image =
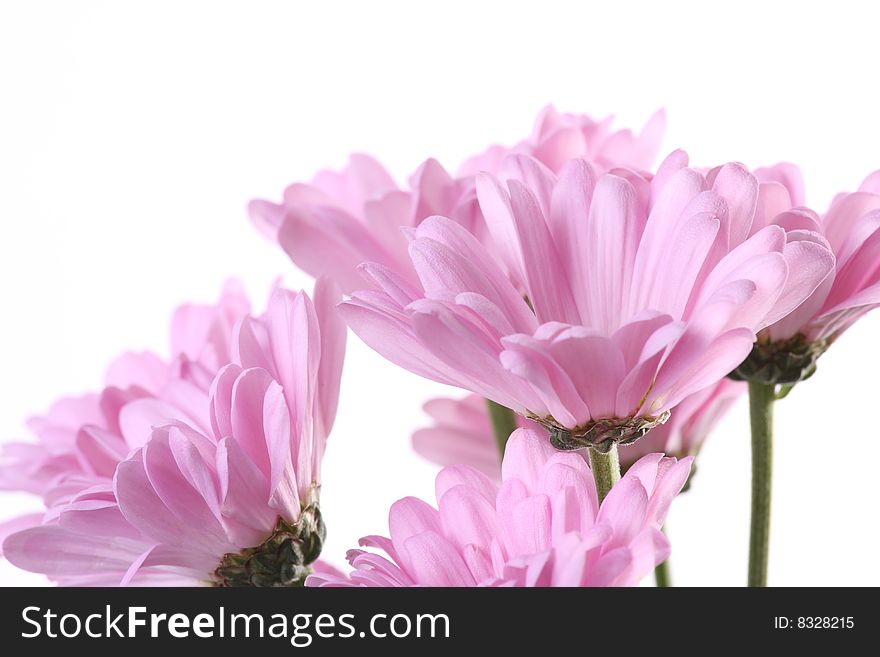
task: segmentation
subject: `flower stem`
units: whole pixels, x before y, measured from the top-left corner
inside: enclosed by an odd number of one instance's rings
[[[486,401],[496,441],[500,454],[503,460],[506,445],[510,434],[518,428],[516,414],[511,410],[493,401],[487,399]]]
[[[620,468],[618,454],[617,444],[613,443],[611,447],[607,453],[603,453],[593,448],[589,448],[589,457],[593,475],[595,480],[598,496],[598,501],[601,504],[613,486],[620,478]]]
[[[669,559],[656,566],[654,573],[656,585],[659,588],[672,587],[669,563]]]
[[[751,522],[748,579],[748,587],[765,587],[767,583],[771,505],[773,405],[776,397],[775,385],[749,382],[749,392],[752,448],[752,465]]]

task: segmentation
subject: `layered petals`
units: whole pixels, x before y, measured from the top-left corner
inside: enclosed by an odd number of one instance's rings
[[[788,222],[800,221],[799,230],[792,231],[795,237],[788,246],[791,266],[803,269],[817,266],[817,251],[828,246],[834,253],[833,267],[822,282],[795,311],[770,326],[761,337],[766,341],[779,343],[801,335],[807,342],[820,345],[823,350],[860,317],[880,304],[880,189],[875,182],[880,176],[875,173],[868,177],[857,192],[838,195],[824,216],[803,214],[784,217]],[[800,180],[792,172],[791,177]]]
[[[331,281],[318,281],[314,304],[305,294],[276,289],[262,316],[223,314],[225,332],[193,307],[175,314],[175,344],[181,347],[181,360],[191,358],[205,368],[218,367],[204,390],[187,378],[187,368],[174,368],[161,396],[113,394],[101,407],[114,410],[117,432],[90,424],[76,430],[72,453],[81,470],[54,475],[43,491],[49,510],[39,523],[28,518],[30,527],[7,536],[3,554],[16,566],[46,574],[60,584],[85,585],[245,583],[272,583],[275,572],[235,570],[292,533],[302,514],[309,514],[307,527],[321,526],[316,506],[324,447],[336,413],[346,331],[334,309],[342,295]],[[317,555],[310,554],[290,567],[305,569]],[[201,345],[191,340],[191,328],[207,338]],[[56,412],[59,424],[72,407],[67,404]]]
[[[771,206],[761,201],[763,187],[771,185],[789,199],[790,193],[780,182],[762,183],[739,164],[731,164],[703,173],[687,167],[687,155],[673,152],[653,178],[615,172],[596,177],[588,161],[566,163],[559,179],[543,164],[520,154],[508,157],[501,170],[512,173],[506,179],[480,174],[476,191],[498,259],[486,256],[477,238],[448,217],[429,217],[412,234],[410,253],[420,283],[400,294],[386,284],[380,292],[358,293],[341,308],[348,323],[370,346],[400,365],[429,378],[466,388],[554,429],[585,437],[597,421],[613,421],[615,428],[632,420],[634,433],[659,422],[682,400],[715,384],[748,356],[757,333],[798,309],[823,286],[836,261],[825,238],[801,224],[788,227],[759,214]],[[395,326],[394,333],[378,330],[379,322]],[[397,350],[401,335],[406,335],[406,348]],[[858,265],[854,277],[867,269]]]

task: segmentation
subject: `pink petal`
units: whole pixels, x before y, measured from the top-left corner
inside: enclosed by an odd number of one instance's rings
[[[341,292],[334,282],[324,279],[320,279],[316,282],[314,294],[314,305],[320,330],[320,360],[316,390],[317,407],[316,434],[323,439],[329,434],[335,420],[338,404],[341,377],[346,345],[346,326],[336,307],[341,300]],[[321,457],[316,456],[319,463]]]
[[[859,192],[866,192],[880,195],[880,171],[875,171],[866,178],[859,187]]]
[[[589,288],[582,283],[589,280],[590,264],[584,256],[589,246],[587,231],[592,198],[596,184],[596,176],[591,166],[585,160],[573,160],[564,166],[552,194],[549,225],[553,240],[557,246],[563,269],[571,285],[571,291],[581,317],[590,317],[590,307]]]
[[[249,202],[247,206],[248,215],[254,225],[262,232],[264,236],[272,240],[276,240],[278,231],[283,221],[285,213],[284,206],[260,199],[256,199]]]
[[[266,504],[269,498],[269,484],[266,477],[244,452],[233,438],[226,438],[218,445],[216,466],[219,480],[223,519],[231,540],[237,545],[246,546],[254,546],[259,544],[273,528],[277,513]]]
[[[198,425],[199,423],[175,406],[156,398],[146,398],[136,400],[124,406],[120,412],[119,420],[121,432],[129,448],[136,448],[146,444],[153,432],[154,428],[162,427],[177,421]]]
[[[348,325],[360,339],[386,359],[407,370],[426,378],[450,385],[456,385],[457,376],[454,371],[429,349],[419,341],[408,322],[383,308],[384,302],[380,297],[381,293],[368,293],[362,292],[354,295],[351,300],[339,305],[340,313]]]
[[[447,298],[461,292],[475,292],[485,297],[501,308],[517,330],[530,332],[536,325],[534,316],[515,288],[510,283],[506,276],[485,256],[484,249],[473,236],[455,223],[442,217],[431,217],[420,224],[417,230],[417,239],[410,247],[410,253],[428,297]]]
[[[124,389],[134,386],[138,386],[155,394],[159,392],[167,381],[169,376],[169,366],[155,354],[149,352],[137,353],[128,352],[122,355],[112,362],[105,376],[106,385]]]
[[[433,531],[426,531],[407,538],[403,548],[410,564],[409,569],[417,583],[428,586],[440,586],[463,587],[474,586],[476,583],[459,551],[441,535]]]
[[[494,505],[498,487],[495,483],[484,474],[472,467],[465,465],[454,465],[443,468],[436,478],[435,483],[435,491],[436,497],[439,501],[447,491],[457,486],[463,486],[479,494],[488,502]],[[511,436],[517,436],[516,432]]]
[[[589,291],[589,315],[582,315],[589,318],[590,325],[607,335],[613,332],[623,320],[622,313],[627,306],[632,284],[632,272],[641,237],[645,227],[645,216],[636,212],[636,192],[629,182],[617,176],[605,175],[600,178],[594,192],[588,218],[584,252],[577,255],[586,261],[586,276],[574,282],[576,287],[586,287]],[[584,221],[582,217],[572,216],[569,221]]]
[[[439,511],[445,534],[462,550],[469,545],[476,545],[488,551],[493,536],[497,533],[494,502],[488,500],[478,492],[460,484],[449,489],[438,499]]]
[[[537,159],[521,154],[512,154],[504,160],[499,175],[499,179],[508,184],[508,188],[512,190],[511,182],[516,182],[520,186],[530,190],[534,194],[539,206],[541,214],[545,217],[550,217],[551,197],[556,179],[552,172]]]
[[[531,494],[539,491],[545,464],[555,453],[555,449],[551,446],[547,438],[535,431],[524,429],[518,429],[510,436],[505,451],[505,455],[502,467],[502,479],[506,482],[515,479],[523,483]]]
[[[3,543],[8,536],[32,527],[40,525],[44,515],[40,513],[34,513],[32,514],[25,514],[0,523],[0,558],[3,558]]]
[[[278,385],[264,369],[246,369],[240,374],[233,384],[230,408],[230,418],[231,434],[253,462],[263,472],[267,474],[272,472],[263,422],[264,418],[264,401],[270,387]]]
[[[612,488],[602,503],[597,518],[597,524],[606,523],[611,527],[613,534],[611,542],[607,544],[605,549],[612,549],[616,547],[627,545],[646,524],[649,499],[648,494],[639,480],[634,477],[628,478],[624,477],[616,484]]]
[[[726,201],[728,211],[729,233],[729,244],[735,246],[744,241],[750,234],[757,204],[758,190],[759,186],[756,177],[740,164],[733,163],[721,167],[713,183],[712,189]]]
[[[51,577],[96,575],[115,573],[111,579],[118,583],[131,564],[143,551],[148,544],[128,539],[89,535],[71,531],[56,525],[46,525],[29,529],[13,534],[6,539],[3,545],[4,556],[14,565],[25,570],[42,573]]]
[[[611,339],[595,335],[589,330],[582,327],[573,327],[555,338],[548,347],[554,360],[562,364],[563,368],[586,404],[593,418],[611,417],[615,416],[615,405],[618,389],[625,376],[625,364],[623,356]]]
[[[604,554],[593,564],[586,577],[584,585],[590,587],[605,587],[626,585],[622,579],[633,563],[633,557],[628,547],[622,547],[610,551]]]
[[[505,369],[530,385],[534,399],[528,402],[527,410],[541,418],[544,414],[544,408],[558,422],[567,427],[574,427],[587,421],[591,412],[570,377],[553,357],[544,343],[528,336],[514,335],[503,339],[502,343],[505,349],[500,355],[500,359]]]
[[[278,241],[290,258],[303,270],[314,277],[325,275],[334,279],[347,293],[360,288],[360,279],[356,271],[357,266],[364,262],[376,262],[393,267],[396,259],[384,249],[361,222],[340,209],[324,206],[308,208],[298,207],[289,208],[278,234]]]
[[[796,234],[790,233],[790,239],[783,252],[788,268],[789,274],[782,292],[777,300],[773,311],[766,320],[768,324],[772,324],[795,310],[813,295],[829,277],[834,277],[835,258],[826,245],[807,239],[796,239]],[[821,305],[821,299],[814,299],[810,306],[816,309]],[[794,234],[795,239],[791,239]]]
[[[773,182],[781,184],[788,192],[793,206],[802,206],[805,202],[804,183],[801,171],[796,165],[783,162],[770,167],[756,169],[754,174],[762,183]]]
[[[658,462],[660,466],[657,470],[657,479],[651,487],[645,487],[650,493],[650,500],[647,512],[648,521],[658,528],[664,523],[669,508],[673,500],[681,490],[690,475],[693,461],[693,456],[678,460],[665,458]],[[644,457],[640,461],[649,457]]]
[[[518,181],[510,180],[509,185],[516,231],[523,260],[525,283],[539,322],[558,321],[574,323],[578,321],[568,280],[563,276],[557,274],[558,268],[547,264],[560,262],[561,257],[551,236],[544,214],[532,193]]]
[[[407,553],[405,547],[407,541],[410,537],[427,532],[442,534],[442,522],[438,511],[423,501],[413,497],[406,497],[394,503],[389,512],[389,528],[394,549],[401,560],[401,565],[408,570],[413,563],[407,559]]]

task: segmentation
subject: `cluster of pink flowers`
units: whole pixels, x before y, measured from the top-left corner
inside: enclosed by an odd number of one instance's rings
[[[806,208],[800,171],[790,163],[752,170],[737,162],[697,169],[676,149],[653,171],[664,127],[664,113],[655,114],[639,134],[549,107],[542,111],[530,136],[512,147],[492,146],[451,173],[432,158],[425,161],[402,187],[369,155],[353,155],[347,167],[286,188],[281,202],[251,201],[250,218],[301,269],[318,278],[313,301],[305,294],[274,288],[265,314],[255,316],[239,287],[228,284],[217,306],[183,306],[173,316],[170,360],[151,353],[125,354],[112,364],[99,393],[60,401],[28,424],[37,441],[6,444],[0,453],[0,488],[41,495],[46,512],[19,517],[0,526],[4,558],[65,585],[440,586],[631,586],[668,558],[671,544],[660,530],[671,503],[688,481],[694,456],[746,384],[737,380],[789,386],[813,374],[817,359],[856,319],[880,303],[880,172],[870,175],[856,192],[838,195],[824,216]],[[318,560],[326,532],[320,508],[321,463],[338,404],[347,326],[380,355],[415,374],[470,391],[464,399],[432,399],[424,408],[435,424],[413,434],[415,451],[444,467],[436,479],[436,508],[416,498],[402,498],[389,511],[389,538],[368,535],[347,557],[353,570],[345,575]],[[600,472],[593,458],[619,449],[623,476]],[[500,430],[488,408],[516,413]]]
[[[63,402],[32,425],[41,441],[38,445],[13,445],[3,454],[2,482],[10,488],[22,477],[34,483],[31,489],[43,495],[48,512],[31,527],[15,532],[4,541],[4,556],[20,567],[49,575],[63,585],[238,583],[282,576],[288,582],[302,581],[320,549],[324,528],[317,508],[321,460],[336,411],[346,332],[334,308],[340,297],[333,283],[318,281],[314,305],[307,295],[275,290],[265,314],[257,318],[247,313],[247,303],[238,293],[226,293],[218,307],[182,307],[172,323],[173,358],[169,363],[152,354],[125,355],[110,370],[107,387],[98,395]],[[274,559],[267,574],[264,561]]]

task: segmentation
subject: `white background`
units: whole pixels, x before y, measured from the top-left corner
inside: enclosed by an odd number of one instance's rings
[[[381,158],[400,179],[431,154],[453,169],[463,157],[495,141],[511,143],[526,135],[541,105],[598,115],[617,113],[621,125],[638,126],[659,106],[667,107],[669,126],[664,151],[683,146],[700,166],[736,159],[755,166],[791,159],[801,164],[808,182],[808,203],[822,212],[835,191],[855,188],[880,162],[876,24],[870,3],[835,2],[822,11],[806,3],[604,2],[479,3],[446,1],[437,3],[153,2],[3,2],[0,9],[0,273],[0,437],[24,438],[23,421],[61,395],[95,389],[110,358],[128,348],[165,350],[169,313],[180,301],[212,301],[227,276],[242,278],[259,306],[276,275],[292,287],[312,287],[276,247],[262,239],[245,219],[244,204],[254,196],[278,198],[287,182],[307,179],[320,167],[342,165],[349,150],[369,151]],[[777,585],[880,585],[878,516],[877,341],[880,312],[856,325],[821,361],[819,374],[779,405],[770,582]],[[325,464],[324,508],[331,532],[325,555],[338,563],[361,534],[385,533],[387,506],[408,493],[432,500],[435,468],[410,452],[409,433],[424,421],[419,404],[442,389],[385,363],[351,336],[341,407]],[[738,585],[745,581],[749,490],[747,411],[743,402],[708,443],[692,491],[677,501],[670,518],[674,578],[681,585]],[[37,504],[25,496],[0,496],[0,519]],[[42,580],[1,563],[0,584],[25,584]]]

